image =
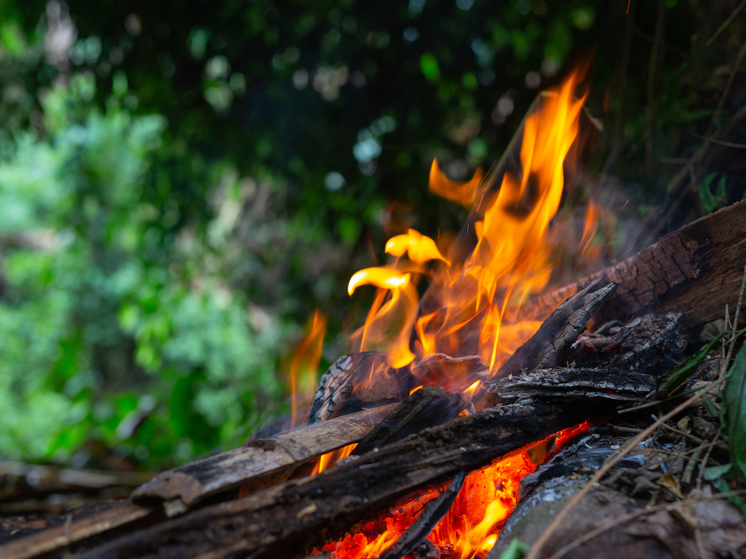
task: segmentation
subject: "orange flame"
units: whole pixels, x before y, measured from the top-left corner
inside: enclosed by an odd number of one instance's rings
[[[515,323],[515,317],[525,298],[545,287],[551,274],[550,247],[546,240],[550,221],[557,212],[564,187],[564,167],[578,133],[580,113],[585,97],[573,98],[582,76],[577,71],[567,79],[558,91],[542,95],[537,110],[526,119],[520,155],[522,170],[521,174],[505,173],[499,189],[485,185],[469,225],[476,238],[475,250],[462,262],[451,262],[440,253],[433,240],[411,229],[406,234],[393,237],[386,245],[386,252],[400,258],[406,252],[414,265],[437,259],[443,263],[431,280],[426,299],[420,306],[414,286],[417,277],[391,268],[369,268],[354,275],[350,282],[349,293],[366,282],[391,291],[390,300],[384,305],[385,293],[379,293],[362,330],[360,349],[375,347],[389,351],[392,365],[400,368],[416,358],[442,352],[454,357],[478,354],[492,375],[508,357],[537,330],[540,323],[535,321]],[[481,169],[469,183],[455,183],[447,180],[434,160],[430,176],[430,190],[468,205],[473,204],[482,181]],[[382,324],[390,325],[394,307],[401,315],[397,322],[405,329],[388,345],[372,341],[370,332],[383,332]],[[465,387],[476,379],[462,379]],[[402,263],[398,261],[392,266],[402,268]]]
[[[316,475],[335,466],[337,462],[349,456],[357,445],[357,443],[353,443],[331,452],[325,454],[319,457],[319,459],[314,468],[311,475]]]
[[[431,238],[423,235],[413,229],[409,229],[407,234],[393,237],[386,243],[385,252],[397,257],[401,257],[406,252],[410,260],[418,264],[422,264],[430,260],[441,260],[449,264],[448,260],[442,256],[435,243]]]
[[[493,547],[505,521],[516,506],[518,499],[518,492],[522,478],[535,471],[539,463],[556,452],[570,439],[590,429],[588,422],[559,432],[528,448],[497,460],[485,467],[467,475],[463,485],[450,510],[427,537],[441,552],[446,551],[448,557],[467,559],[485,556]],[[333,559],[373,559],[394,543],[397,539],[416,519],[419,512],[427,502],[438,496],[439,492],[432,488],[393,509],[389,509],[363,526],[360,532],[349,534],[340,540],[323,546],[322,551],[331,552]],[[540,461],[533,459],[538,453]]]
[[[429,182],[429,190],[433,193],[441,197],[458,203],[468,208],[472,206],[476,199],[478,189],[484,177],[484,174],[481,168],[477,170],[471,180],[466,182],[460,182],[452,181],[444,175],[439,166],[437,159],[434,159],[431,168]]]
[[[305,328],[306,333],[294,352],[289,365],[291,392],[291,424],[294,429],[299,423],[300,410],[310,405],[318,381],[317,375],[327,324],[326,316],[317,309],[308,322]]]

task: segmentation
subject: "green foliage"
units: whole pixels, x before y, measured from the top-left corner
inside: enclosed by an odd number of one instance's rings
[[[506,549],[501,553],[500,559],[519,559],[525,556],[531,548],[529,544],[522,542],[516,538],[513,538]]]
[[[698,190],[702,203],[709,213],[713,212],[727,204],[726,187],[726,180],[725,176],[721,176],[717,184],[714,194],[711,189],[713,180],[719,173],[710,173],[703,178],[699,185]]]
[[[29,133],[18,133],[12,156],[0,164],[0,234],[4,239],[4,291],[0,306],[0,407],[3,411],[0,455],[18,459],[65,459],[93,440],[148,464],[161,465],[165,459],[187,460],[216,446],[235,444],[262,420],[281,389],[273,372],[285,332],[278,318],[259,309],[248,311],[245,296],[226,287],[221,268],[206,269],[202,260],[213,253],[205,236],[177,227],[167,213],[184,210],[169,204],[175,185],[161,182],[174,178],[156,172],[171,159],[170,147],[164,145],[166,120],[158,114],[134,116],[113,96],[103,113],[92,104],[96,86],[91,74],[72,75],[69,87],[57,87],[44,97],[44,118],[49,135],[46,140]],[[213,234],[217,229],[217,219],[206,222]],[[261,313],[262,321],[252,320],[252,313]]]
[[[695,373],[701,364],[714,347],[723,337],[735,334],[738,335],[746,333],[746,328],[735,332],[731,331],[724,331],[719,333],[704,346],[693,355],[687,358],[672,371],[667,376],[666,380],[660,390],[660,395],[666,397],[683,387],[691,376]]]
[[[732,463],[734,468],[742,479],[746,479],[746,346],[742,346],[735,359],[728,373],[724,394],[724,400],[727,425],[728,439]]]

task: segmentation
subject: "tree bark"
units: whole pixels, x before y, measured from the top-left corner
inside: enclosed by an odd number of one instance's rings
[[[658,314],[683,313],[686,328],[693,329],[723,317],[726,303],[733,308],[737,302],[740,285],[746,263],[746,201],[742,201],[695,221],[668,235],[631,257],[579,281],[578,285],[585,285],[602,276],[606,282],[618,283],[618,289],[594,318],[596,325],[614,319],[625,321],[633,317],[650,312]],[[569,285],[548,292],[526,303],[519,314],[518,320],[543,320],[564,300],[577,291],[577,285]]]

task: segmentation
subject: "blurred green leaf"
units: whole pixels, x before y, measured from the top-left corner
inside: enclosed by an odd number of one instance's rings
[[[728,441],[733,465],[742,479],[746,479],[746,346],[742,346],[736,356],[733,364],[728,372],[724,393],[725,412],[728,429]]]

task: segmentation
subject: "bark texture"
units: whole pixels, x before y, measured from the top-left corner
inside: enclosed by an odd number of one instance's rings
[[[521,310],[519,320],[531,319],[543,320],[564,300],[578,290],[578,285],[585,285],[600,277],[618,284],[617,290],[594,320],[599,324],[614,319],[623,321],[650,312],[659,314],[682,313],[687,328],[695,328],[722,317],[726,303],[733,308],[737,302],[740,285],[746,263],[746,201],[742,201],[695,221],[664,237],[633,256],[579,281],[577,285],[568,285],[548,292],[525,304]]]

